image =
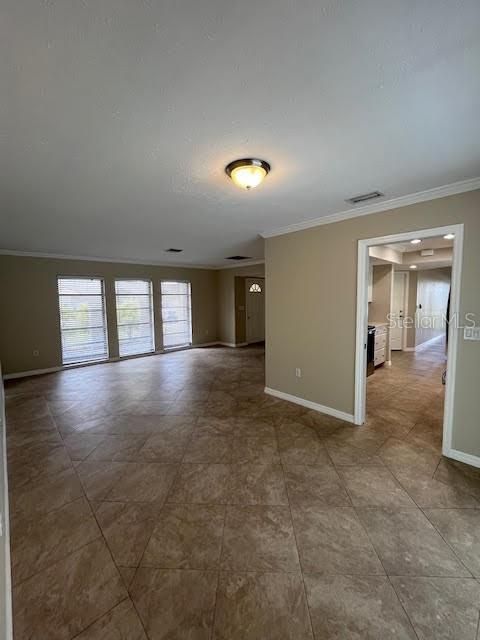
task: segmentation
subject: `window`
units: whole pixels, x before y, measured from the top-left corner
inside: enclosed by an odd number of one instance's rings
[[[261,293],[262,291],[260,284],[254,283],[250,286],[249,291],[251,293]]]
[[[116,280],[115,283],[119,355],[124,356],[151,352],[155,349],[153,318],[152,289],[151,280]]]
[[[165,349],[190,345],[192,341],[191,312],[191,290],[190,283],[186,282],[165,281],[161,283],[161,295],[163,334],[163,345]]]
[[[105,316],[105,307],[104,284],[102,279],[75,277],[58,277],[58,286],[62,355],[63,365],[108,359],[107,331]]]

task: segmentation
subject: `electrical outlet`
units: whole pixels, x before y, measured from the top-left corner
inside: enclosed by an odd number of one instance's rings
[[[34,351],[33,349],[33,353],[32,351],[34,357],[38,357],[40,352],[38,351],[40,350],[35,349]]]
[[[209,333],[209,329],[206,329],[205,331],[205,335],[208,335]]]
[[[297,378],[301,378],[302,376],[302,372],[300,368],[296,368],[295,370],[295,374]]]
[[[464,340],[475,341],[480,341],[480,327],[465,327],[464,330]]]

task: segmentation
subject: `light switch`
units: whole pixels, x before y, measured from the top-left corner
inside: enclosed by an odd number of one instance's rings
[[[464,330],[464,340],[476,341],[480,341],[480,327],[465,327]]]

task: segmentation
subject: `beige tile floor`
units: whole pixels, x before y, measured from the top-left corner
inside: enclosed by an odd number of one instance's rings
[[[199,349],[84,368],[7,383],[8,452],[11,501],[15,640],[142,640],[291,640],[419,638],[473,640],[477,639],[480,599],[480,471],[441,458],[441,429],[443,390],[440,380],[445,363],[443,345],[437,344],[421,352],[394,354],[392,367],[383,367],[368,379],[368,421],[360,428],[264,395],[263,349]]]

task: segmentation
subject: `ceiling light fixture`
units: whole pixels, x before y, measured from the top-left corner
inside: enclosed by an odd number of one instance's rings
[[[255,158],[249,158],[233,161],[225,167],[225,172],[237,186],[249,190],[258,186],[264,179],[270,170],[270,166],[266,161]]]
[[[417,269],[417,265],[413,264],[408,268],[413,269]]]
[[[418,244],[422,242],[422,240],[420,239],[413,239],[409,242],[411,242],[411,244]]]
[[[451,233],[447,233],[449,234],[443,235],[444,239],[449,240],[453,240],[455,238],[455,234]]]

